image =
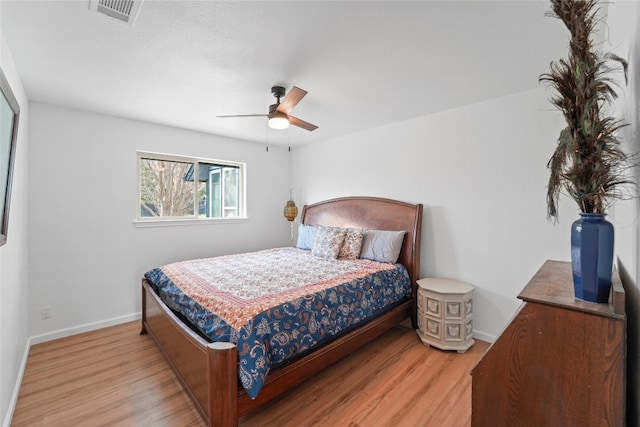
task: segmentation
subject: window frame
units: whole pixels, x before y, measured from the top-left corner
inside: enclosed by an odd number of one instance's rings
[[[246,191],[246,163],[242,162],[198,157],[143,151],[136,151],[136,173],[137,177],[136,200],[136,212],[134,222],[135,227],[144,227],[211,224],[232,223],[243,222],[247,220]],[[194,191],[193,195],[194,205],[194,215],[186,216],[145,217],[141,215],[140,203],[141,195],[141,161],[144,159],[151,160],[168,161],[193,164],[194,170],[194,182],[198,183],[200,169],[199,164],[213,164],[223,166],[233,167],[238,169],[238,216],[234,217],[209,217],[203,218],[199,217],[198,200],[198,184],[194,185]]]

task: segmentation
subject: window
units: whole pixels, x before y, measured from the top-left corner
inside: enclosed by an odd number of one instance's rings
[[[245,167],[243,163],[159,154],[138,152],[138,220],[188,219],[237,218],[245,217],[244,198],[244,171]]]

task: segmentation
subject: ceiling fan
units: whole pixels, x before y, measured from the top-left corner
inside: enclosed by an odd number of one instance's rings
[[[292,87],[288,94],[285,95],[285,88],[281,86],[273,86],[271,89],[273,96],[276,97],[276,103],[269,106],[269,114],[224,115],[216,116],[219,118],[256,117],[268,117],[268,127],[275,129],[285,129],[292,125],[311,131],[315,130],[319,127],[289,114],[290,112],[308,92],[295,86]]]

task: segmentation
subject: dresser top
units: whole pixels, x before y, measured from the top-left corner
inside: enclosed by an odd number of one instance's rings
[[[571,266],[570,262],[555,261],[547,260],[517,297],[525,301],[563,307],[572,310],[585,312],[597,315],[621,319],[625,319],[625,294],[619,276],[615,270],[612,276],[612,291],[609,304],[587,302],[575,298],[574,292]]]

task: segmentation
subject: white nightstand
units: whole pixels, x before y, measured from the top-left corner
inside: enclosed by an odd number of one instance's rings
[[[472,338],[473,326],[473,287],[467,283],[456,280],[443,278],[425,278],[417,281],[418,287],[418,328],[417,332],[424,344],[429,345],[445,350],[456,350],[462,354],[475,343]]]

